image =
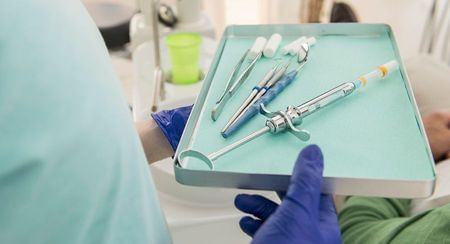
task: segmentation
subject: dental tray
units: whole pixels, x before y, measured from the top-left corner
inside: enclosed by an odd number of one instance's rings
[[[324,175],[323,192],[336,194],[409,198],[427,197],[433,193],[435,178],[434,163],[424,130],[407,76],[405,72],[391,28],[381,24],[307,24],[303,25],[278,25],[230,26],[225,31],[198,98],[194,106],[175,156],[174,164],[176,180],[183,185],[271,190],[286,190],[295,161],[301,149],[310,144],[319,144],[324,154]],[[252,88],[272,66],[281,61],[286,62],[290,57],[281,55],[281,48],[301,36],[315,36],[318,42],[310,50],[308,62],[299,73],[296,80],[271,102],[266,107],[272,111],[283,110],[289,105],[298,105],[346,81],[353,81],[359,76],[394,58],[399,62],[400,68],[385,79],[368,84],[350,96],[306,117],[300,127],[312,133],[309,142],[302,142],[290,133],[266,134],[228,153],[214,161],[214,170],[210,169],[204,162],[192,157],[180,161],[178,155],[189,149],[197,150],[207,155],[234,142],[264,126],[266,119],[262,114],[256,116],[235,133],[226,139],[219,134],[222,128],[248,95]],[[275,58],[261,58],[248,78],[228,102],[217,121],[211,120],[211,110],[225,87],[225,83],[233,67],[245,51],[251,47],[256,37],[261,36],[268,37],[275,32],[284,36]],[[287,71],[295,68],[297,64],[292,64]]]

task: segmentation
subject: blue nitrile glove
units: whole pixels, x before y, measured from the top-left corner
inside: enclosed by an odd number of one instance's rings
[[[159,127],[169,142],[172,147],[174,151],[176,150],[180,139],[184,129],[192,108],[192,104],[191,106],[182,107],[171,110],[164,110],[150,114]]]
[[[316,145],[310,145],[302,150],[298,157],[291,179],[287,193],[279,206],[272,201],[258,195],[241,194],[236,197],[235,202],[236,207],[242,211],[251,214],[258,219],[247,216],[242,218],[240,222],[240,227],[244,232],[253,237],[253,243],[275,243],[279,244],[288,243],[341,243],[340,231],[334,206],[331,195],[321,194],[322,177],[323,169],[323,156],[320,148]]]

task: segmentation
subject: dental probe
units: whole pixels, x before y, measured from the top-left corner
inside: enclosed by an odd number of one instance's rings
[[[365,85],[369,81],[383,79],[398,69],[398,64],[396,60],[392,60],[380,66],[375,70],[359,77],[357,80],[343,83],[316,97],[298,106],[288,106],[286,110],[273,112],[268,111],[262,103],[261,106],[261,113],[268,118],[265,123],[264,127],[237,141],[217,151],[212,153],[207,156],[200,152],[192,149],[181,152],[179,156],[179,161],[189,157],[194,157],[204,162],[212,169],[214,168],[212,161],[233,150],[269,132],[273,134],[277,134],[284,131],[288,131],[301,140],[306,142],[310,137],[310,133],[306,130],[297,128],[302,122],[303,118],[322,109],[327,106],[351,94],[360,87]]]
[[[225,127],[226,127],[234,121],[239,115],[250,103],[262,88],[266,86],[268,82],[272,79],[277,72],[279,65],[276,65],[268,71],[261,81],[252,89],[250,94],[239,108],[231,118],[230,118]]]

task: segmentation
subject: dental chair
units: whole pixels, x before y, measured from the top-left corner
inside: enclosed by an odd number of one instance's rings
[[[450,0],[434,0],[430,11],[422,38],[420,54],[416,57],[405,61],[407,71],[420,112],[423,115],[436,110],[445,110],[450,111]],[[411,207],[411,214],[416,214],[431,208],[435,208],[450,203],[450,159],[447,159],[436,164],[436,182],[434,194],[430,198],[413,200]]]

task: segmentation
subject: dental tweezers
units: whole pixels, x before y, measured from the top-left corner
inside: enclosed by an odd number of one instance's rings
[[[216,103],[211,112],[211,117],[213,121],[216,121],[223,109],[225,105],[228,101],[247,78],[253,69],[255,65],[258,60],[263,55],[261,51],[250,63],[238,77],[237,76],[242,65],[249,51],[247,50],[236,65],[234,66],[233,70],[228,78],[226,87],[224,91]]]

